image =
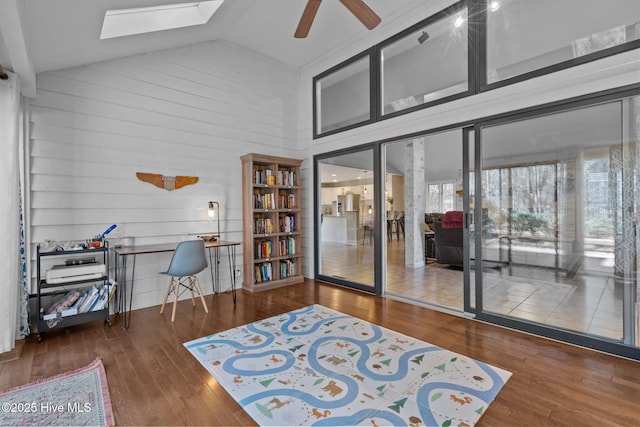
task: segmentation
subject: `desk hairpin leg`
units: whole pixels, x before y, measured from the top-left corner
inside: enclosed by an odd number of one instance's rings
[[[227,246],[228,257],[231,283],[232,287],[232,293],[234,305],[236,304],[236,276],[235,272],[236,268],[235,269],[236,263],[236,249],[234,245],[230,245],[232,246]]]
[[[122,292],[119,301],[120,311],[122,315],[122,329],[126,330],[130,327],[132,306],[134,277],[135,273],[136,255],[133,255],[133,260],[130,291],[129,292],[129,305],[127,308],[127,255],[122,256],[122,270],[121,277],[118,277],[118,267],[117,269],[118,262],[116,258],[116,276]]]
[[[132,304],[133,294],[133,290],[135,274],[136,260],[136,256],[134,253],[133,257],[133,261],[131,279],[130,292],[129,305],[128,310],[125,317],[126,322],[125,327],[127,329],[129,328],[131,320]],[[125,278],[126,276],[126,268],[124,272],[125,274]]]
[[[209,258],[210,271],[212,283],[212,287],[214,294],[219,293],[219,248],[217,247],[213,248],[215,253],[213,259],[211,252],[212,248],[210,247],[208,248]]]

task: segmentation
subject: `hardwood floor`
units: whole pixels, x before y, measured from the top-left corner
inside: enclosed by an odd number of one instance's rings
[[[133,311],[130,330],[121,330],[119,317],[114,317],[112,328],[97,322],[46,334],[39,345],[33,336],[26,339],[20,359],[0,364],[0,389],[19,385],[86,365],[98,356],[102,357],[106,370],[116,423],[120,425],[256,425],[253,421],[183,347],[184,342],[220,331],[316,303],[323,305],[513,372],[512,376],[477,425],[482,426],[583,426],[640,425],[640,363],[615,357],[389,299],[372,296],[307,279],[303,284],[255,294],[239,292],[235,308],[229,294],[206,297],[210,313],[205,314],[201,306],[192,308],[190,301],[180,301],[174,324],[155,307]]]

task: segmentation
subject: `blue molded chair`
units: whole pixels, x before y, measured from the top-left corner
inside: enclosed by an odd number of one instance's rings
[[[175,320],[176,309],[180,288],[180,286],[190,290],[192,299],[193,306],[195,307],[195,295],[194,291],[197,292],[202,302],[205,312],[208,313],[201,286],[196,274],[207,268],[207,261],[205,253],[205,245],[203,240],[188,240],[178,244],[173,254],[168,270],[159,274],[165,274],[171,276],[166,294],[161,308],[160,313],[163,314],[168,297],[173,291],[174,297],[171,322]]]

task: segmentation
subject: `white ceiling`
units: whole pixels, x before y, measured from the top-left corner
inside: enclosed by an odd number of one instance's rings
[[[43,72],[127,56],[214,40],[222,39],[244,46],[295,67],[299,67],[319,56],[369,31],[337,0],[326,0],[321,4],[307,39],[295,39],[293,35],[305,5],[306,0],[226,0],[208,23],[204,25],[106,40],[99,39],[103,18],[106,10],[139,7],[181,2],[185,0],[1,0],[8,2],[18,2],[26,47],[36,74]],[[383,22],[403,9],[421,3],[416,0],[366,0],[367,4],[381,17]],[[0,64],[11,69],[11,52],[8,37],[0,38]]]

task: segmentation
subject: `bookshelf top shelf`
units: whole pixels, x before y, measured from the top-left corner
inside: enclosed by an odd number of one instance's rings
[[[302,187],[298,185],[291,186],[289,185],[267,184],[261,184],[253,183],[253,188],[256,189],[289,189],[294,190],[301,189]]]
[[[275,212],[282,213],[294,213],[299,212],[302,210],[299,208],[286,208],[266,209],[255,208],[253,209],[254,213],[277,213]]]
[[[283,237],[300,235],[300,231],[294,231],[292,232],[277,232],[262,234],[253,234],[253,238],[256,239],[260,238],[260,239],[264,238],[275,237]]]
[[[295,167],[299,167],[303,161],[302,159],[297,159],[274,156],[252,153],[241,156],[243,162],[251,161],[256,166],[272,167],[276,165],[280,168]]]

